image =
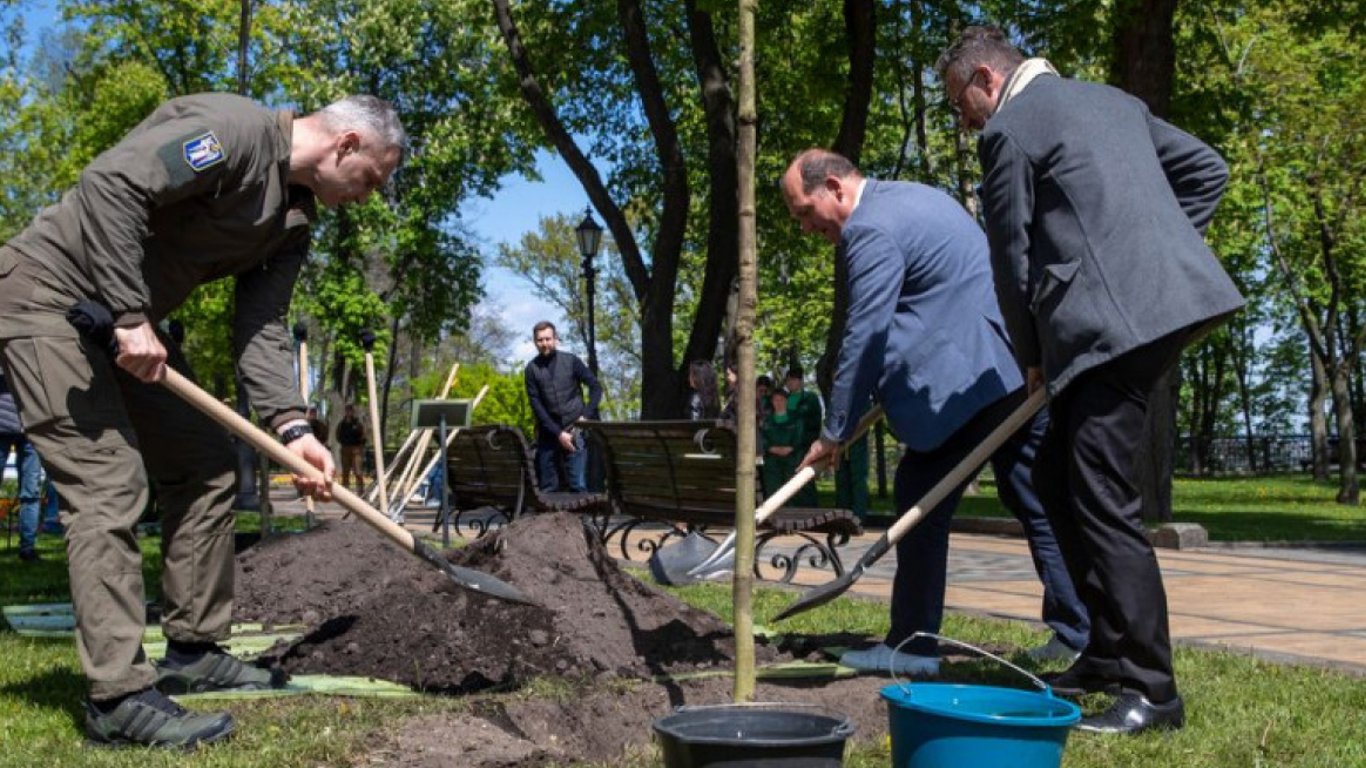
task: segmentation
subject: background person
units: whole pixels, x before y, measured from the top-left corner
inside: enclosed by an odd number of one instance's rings
[[[896,510],[903,514],[977,447],[1025,398],[1023,375],[1013,359],[993,293],[986,238],[962,206],[944,193],[922,184],[868,180],[842,155],[814,148],[796,156],[781,180],[788,209],[805,233],[818,234],[832,243],[847,268],[848,308],[823,432],[801,463],[819,465],[852,433],[876,394],[895,433],[907,446],[895,474]],[[950,522],[966,485],[965,480],[898,543],[891,607],[892,624],[884,642],[870,649],[845,653],[840,663],[860,670],[935,675],[939,665],[936,641],[924,637],[905,644],[903,653],[893,650],[918,631],[938,633],[943,618]],[[991,456],[1001,501],[1022,523],[1045,591],[1044,618],[1057,637],[1035,655],[1053,653],[1059,644],[1069,657],[1085,645],[1088,623],[1029,477],[1046,419],[1042,412]]]
[[[689,364],[688,382],[689,390],[685,410],[686,418],[693,421],[718,419],[720,415],[720,405],[714,368],[710,362],[703,360],[695,360]]]
[[[14,457],[17,474],[17,495],[19,518],[19,545],[18,556],[21,561],[30,562],[40,559],[36,549],[36,543],[40,520],[40,494],[42,486],[42,469],[37,451],[25,435],[12,394],[4,376],[0,374],[0,467],[5,466],[11,453]]]
[[[586,492],[586,447],[583,434],[576,423],[596,416],[602,393],[599,383],[580,358],[570,353],[559,351],[556,327],[548,321],[540,321],[533,327],[533,339],[539,354],[525,366],[524,380],[529,402],[536,420],[536,458],[539,488],[547,493],[566,489],[577,493]],[[588,401],[584,400],[583,387],[588,388]]]
[[[788,409],[788,397],[784,391],[775,391],[770,394],[771,411],[764,419],[760,429],[763,445],[763,461],[761,476],[765,493],[773,493],[795,474],[801,456],[796,452],[802,440],[803,429],[800,421]]]
[[[330,431],[329,423],[320,414],[317,406],[309,406],[306,413],[306,417],[313,434],[324,447],[328,447],[328,438]]]
[[[964,127],[982,131],[978,152],[983,172],[981,191],[998,296],[1020,365],[1026,367],[1031,390],[1047,385],[1053,417],[1034,472],[1068,566],[1094,621],[1089,644],[1074,665],[1051,682],[1060,693],[1103,691],[1119,694],[1108,710],[1079,723],[1082,730],[1122,733],[1183,726],[1185,710],[1174,680],[1165,592],[1157,560],[1145,533],[1133,465],[1142,439],[1149,393],[1192,336],[1241,308],[1243,299],[1202,239],[1228,177],[1223,160],[1204,143],[1151,115],[1142,101],[1113,87],[1063,79],[1045,59],[1025,59],[997,28],[969,27],[936,64]]]
[[[78,654],[90,687],[84,727],[92,742],[187,746],[226,738],[235,726],[228,713],[192,714],[171,701],[163,691],[258,688],[282,684],[283,677],[239,662],[216,643],[228,639],[232,614],[236,456],[220,425],[159,385],[168,365],[191,375],[178,346],[155,326],[200,285],[232,274],[236,286],[232,328],[238,368],[257,414],[293,453],[320,470],[322,481],[296,476],[298,490],[325,498],[334,469],[331,456],[308,430],[284,320],[297,276],[307,256],[316,200],[330,206],[361,200],[385,184],[399,162],[405,135],[390,104],[369,96],[348,97],[308,116],[267,109],[234,94],[205,94],[175,98],[162,105],[83,170],[76,186],[0,249],[0,357],[26,426],[66,504],[67,547]],[[162,516],[162,627],[168,641],[166,657],[153,666],[144,655],[145,590],[135,524],[147,503],[149,474],[155,479]],[[80,302],[100,304],[112,315],[117,354],[81,338],[66,313]]]
[[[335,438],[340,447],[341,471],[341,481],[343,485],[353,487],[357,494],[362,494],[365,481],[363,465],[366,442],[366,430],[363,422],[356,415],[354,405],[349,403],[344,406],[344,416],[335,429]]]
[[[786,372],[784,386],[787,393],[787,407],[792,417],[798,421],[801,427],[800,440],[796,445],[795,458],[798,462],[806,455],[811,445],[820,436],[823,411],[819,397],[815,392],[804,389],[803,378],[804,373],[800,366],[792,366]],[[820,505],[815,480],[804,485],[800,491],[793,496],[790,503],[795,507],[813,508]]]

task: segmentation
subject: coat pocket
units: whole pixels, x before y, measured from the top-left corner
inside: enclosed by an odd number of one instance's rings
[[[1057,305],[1075,277],[1080,265],[1080,260],[1045,265],[1040,272],[1031,300],[1030,306],[1036,317],[1049,307]]]

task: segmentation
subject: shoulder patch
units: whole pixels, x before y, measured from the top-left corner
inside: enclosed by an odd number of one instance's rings
[[[212,131],[207,131],[182,143],[182,157],[192,170],[200,172],[221,162],[225,159],[225,154],[221,144]]]

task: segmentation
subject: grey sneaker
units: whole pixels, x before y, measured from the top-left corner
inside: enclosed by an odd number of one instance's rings
[[[914,677],[934,677],[938,675],[940,661],[939,657],[922,656],[896,651],[884,643],[868,649],[847,651],[839,658],[839,665],[863,672],[904,675]]]
[[[182,665],[165,658],[158,662],[156,688],[167,695],[228,690],[250,691],[284,687],[288,676],[280,669],[265,669],[244,663],[230,655],[222,647],[215,647],[192,663]]]
[[[1044,644],[1026,651],[1026,656],[1035,662],[1041,663],[1055,661],[1062,661],[1069,664],[1075,661],[1080,655],[1080,651],[1073,649],[1064,642],[1055,634]]]
[[[119,746],[134,745],[191,749],[201,744],[217,742],[230,736],[234,729],[234,721],[227,712],[199,714],[188,711],[153,688],[127,697],[110,712],[102,712],[90,702],[86,704],[85,729],[89,742],[103,746]]]

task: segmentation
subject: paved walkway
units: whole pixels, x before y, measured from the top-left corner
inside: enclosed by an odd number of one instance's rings
[[[1366,676],[1366,550],[1278,549],[1212,547],[1187,550],[1157,549],[1168,597],[1172,635],[1177,642],[1226,648],[1270,659],[1325,665]],[[1023,538],[954,533],[951,537],[946,605],[948,609],[1038,622],[1042,590]],[[850,593],[888,601],[896,558],[893,550],[858,581]],[[852,564],[880,535],[881,531],[864,534],[841,549],[843,563]],[[831,579],[830,572],[802,565],[792,583],[807,586]],[[612,553],[620,558],[619,547],[612,546]]]
[[[1157,549],[1168,594],[1172,635],[1177,642],[1226,648],[1270,659],[1328,666],[1366,676],[1366,550],[1210,547],[1190,550]],[[1023,538],[954,533],[951,538],[947,603],[949,609],[1029,621],[1038,621],[1041,591]],[[893,551],[856,583],[852,593],[875,599],[889,600],[896,555]],[[843,562],[852,564],[881,534],[874,531],[857,538],[841,549]],[[803,564],[792,583],[803,587],[825,582],[832,573]],[[417,533],[430,532],[432,513],[424,510],[411,511],[408,526]],[[276,514],[301,514],[303,504],[276,496]],[[320,514],[327,517],[340,516],[340,507],[325,505]],[[650,534],[637,532],[627,544],[636,553],[635,543]],[[792,552],[796,546],[776,543],[768,549]],[[619,541],[610,542],[612,555],[621,558]],[[764,565],[765,573],[772,578],[777,572]]]

